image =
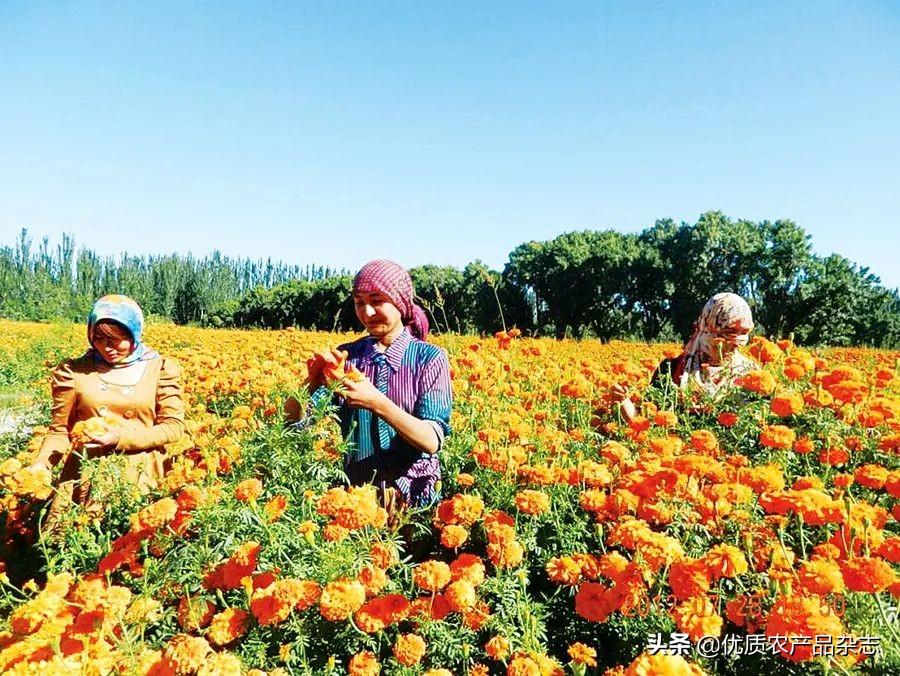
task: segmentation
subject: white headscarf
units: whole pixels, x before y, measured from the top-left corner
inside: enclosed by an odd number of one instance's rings
[[[754,326],[751,309],[744,299],[733,293],[718,293],[708,300],[694,326],[693,333],[683,348],[684,366],[679,382],[681,389],[693,382],[709,394],[715,394],[724,386],[730,384],[734,379],[755,368],[756,364],[735,349],[722,364],[714,365],[709,362],[715,359],[713,338],[723,338],[735,340],[739,346],[748,342],[748,335]]]

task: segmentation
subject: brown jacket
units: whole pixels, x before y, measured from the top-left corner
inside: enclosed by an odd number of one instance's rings
[[[184,407],[181,384],[181,369],[173,360],[162,357],[150,360],[140,381],[132,386],[117,385],[103,380],[90,357],[83,356],[65,361],[54,370],[51,381],[53,398],[52,415],[49,432],[42,445],[38,458],[50,463],[64,462],[61,480],[66,481],[80,478],[80,459],[71,449],[69,435],[75,423],[96,416],[111,415],[120,420],[120,439],[116,447],[91,451],[91,458],[124,453],[129,477],[143,490],[156,486],[162,478],[165,445],[178,441],[184,432]]]

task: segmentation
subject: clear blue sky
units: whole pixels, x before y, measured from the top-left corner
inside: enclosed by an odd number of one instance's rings
[[[27,226],[36,238],[71,232],[80,243],[104,253],[222,252],[352,268],[373,257],[391,257],[405,264],[463,264],[477,258],[499,268],[517,244],[587,227],[638,231],[662,216],[692,222],[704,211],[717,208],[734,218],[795,220],[811,233],[817,253],[838,252],[868,267],[890,286],[900,286],[900,3],[894,2],[480,2],[88,2],[0,0],[0,242],[10,244],[19,228]]]

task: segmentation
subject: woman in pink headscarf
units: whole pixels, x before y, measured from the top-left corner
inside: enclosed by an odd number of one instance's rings
[[[396,494],[404,504],[415,506],[429,505],[439,498],[441,469],[438,453],[450,431],[452,396],[449,364],[445,352],[427,341],[429,325],[425,313],[414,301],[413,283],[407,271],[396,263],[386,260],[375,260],[366,264],[354,278],[353,297],[357,317],[366,330],[367,336],[310,360],[308,387],[314,399],[331,395],[325,384],[325,369],[337,367],[346,351],[345,369],[355,368],[365,376],[357,380],[345,379],[338,401],[341,426],[352,447],[344,466],[351,484],[375,483],[389,496]]]

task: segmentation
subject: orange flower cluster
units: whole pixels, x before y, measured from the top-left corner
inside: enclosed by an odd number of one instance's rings
[[[349,531],[359,530],[366,527],[383,528],[387,522],[387,514],[384,508],[379,505],[375,487],[370,485],[345,488],[332,488],[320,497],[317,503],[317,512],[332,519],[329,525],[336,526]]]
[[[226,561],[207,574],[203,582],[204,589],[213,590],[220,589],[225,590],[241,588],[242,580],[246,577],[250,576],[255,569],[261,548],[259,543],[251,541],[240,545],[233,555]]]

